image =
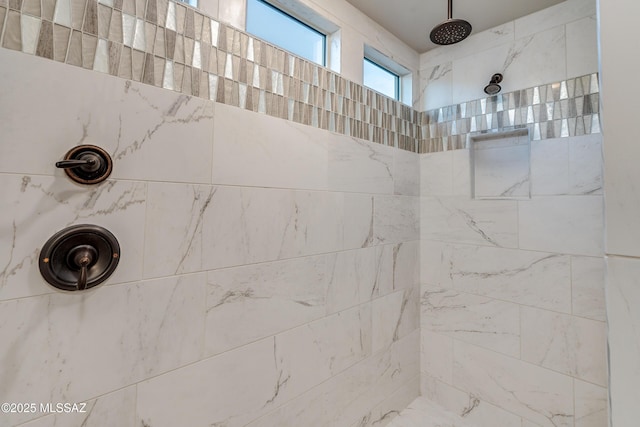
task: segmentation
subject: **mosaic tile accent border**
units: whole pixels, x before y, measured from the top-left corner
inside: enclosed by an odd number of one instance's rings
[[[599,92],[598,73],[592,74],[512,92],[441,108],[425,112],[422,118],[425,127],[429,127],[422,132],[427,138],[419,142],[419,152],[423,153],[466,148],[468,135],[479,131],[498,130],[520,127],[528,127],[533,140],[578,136],[587,134],[600,133],[599,106]]]
[[[342,77],[323,67],[300,58],[237,29],[218,22],[183,3],[169,0],[0,0],[0,46],[64,63],[235,106],[373,142],[421,153],[464,148],[468,133],[526,125],[535,139],[571,136],[599,132],[597,73],[585,76],[424,112],[417,112],[410,107]]]

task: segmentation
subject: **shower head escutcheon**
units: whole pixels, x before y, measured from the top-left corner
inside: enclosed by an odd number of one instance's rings
[[[495,95],[501,91],[501,87],[499,84],[503,79],[503,75],[499,73],[497,73],[492,76],[489,84],[484,88],[484,92],[489,95]]]
[[[448,19],[435,27],[434,27],[430,33],[430,40],[434,43],[440,45],[448,45],[457,43],[468,37],[472,30],[472,27],[470,23],[461,19],[453,19],[452,6],[453,0],[448,0]]]

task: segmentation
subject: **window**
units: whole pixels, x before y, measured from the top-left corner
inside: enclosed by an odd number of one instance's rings
[[[247,0],[247,20],[246,25],[247,31],[271,43],[281,47],[297,55],[323,66],[326,66],[326,35],[266,2],[262,0]]]
[[[365,44],[364,49],[363,72],[363,84],[368,87],[394,99],[398,100],[407,105],[412,105],[412,74],[410,70],[380,52]]]
[[[364,85],[394,99],[399,99],[399,76],[386,69],[370,60],[365,57],[363,67],[363,81]]]
[[[179,0],[194,7],[198,7],[198,0]]]

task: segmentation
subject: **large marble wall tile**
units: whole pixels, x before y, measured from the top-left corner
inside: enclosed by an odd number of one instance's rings
[[[443,249],[441,261],[443,267],[439,277],[440,281],[432,284],[442,287],[453,287],[459,290],[479,295],[483,295],[511,302],[570,313],[571,307],[570,257],[565,255],[497,248],[466,246],[453,246],[452,249]],[[448,271],[443,268],[448,266]]]
[[[420,79],[419,84],[420,89],[419,96],[413,101],[413,108],[419,111],[428,111],[445,105],[449,105],[453,104],[452,97],[452,64],[450,60],[441,64],[426,68],[421,68],[418,74]]]
[[[460,149],[452,151],[453,161],[453,194],[457,196],[463,196],[467,198],[471,198],[472,185],[471,178],[470,151],[467,149]]]
[[[603,255],[603,199],[599,196],[566,196],[564,197],[539,197],[526,201],[519,201],[519,247],[525,249],[593,256]]]
[[[453,104],[475,99],[484,98],[483,88],[487,83],[492,74],[499,70],[506,77],[501,84],[504,93],[551,82],[566,79],[566,43],[564,26],[558,26],[523,37],[516,37],[515,41],[488,49],[484,47],[478,51],[465,57],[453,61]],[[531,74],[532,69],[537,71]]]
[[[394,156],[394,194],[399,195],[420,196],[420,155],[408,151],[395,149],[393,152]]]
[[[420,332],[421,336],[420,359],[421,372],[449,384],[453,383],[453,340],[451,337],[431,332],[428,328],[421,327]]]
[[[339,384],[336,389],[349,391],[345,393],[331,393],[327,402],[332,414],[331,422],[326,424],[332,426],[350,426],[363,419],[363,415],[370,411],[372,402],[381,402],[389,397],[389,390],[396,390],[419,377],[419,331],[416,330],[405,337],[393,343],[389,349],[380,352],[341,375]]]
[[[569,147],[569,190],[571,194],[603,194],[603,183],[602,170],[603,166],[602,143],[602,134],[592,134],[568,139]]]
[[[593,384],[577,380],[574,380],[575,404],[575,427],[599,427],[608,425],[608,394],[607,389]]]
[[[51,353],[48,317],[49,313],[49,296],[18,299],[0,302],[0,340],[2,344],[2,351],[0,355],[0,363],[3,368],[0,372],[0,381],[3,385],[0,389],[0,401],[5,402],[23,402],[46,403],[51,401],[51,391],[54,384],[49,357]],[[39,414],[25,413],[10,413],[0,412],[0,424],[10,426],[35,418]]]
[[[324,318],[280,334],[275,337],[274,353],[275,363],[280,375],[281,382],[286,383],[286,387],[282,387],[281,392],[291,398],[319,384],[364,359],[372,354],[371,309],[370,305],[362,305]]]
[[[400,388],[383,401],[379,403],[353,424],[349,427],[375,427],[387,425],[412,402],[420,395],[420,383],[419,378],[416,378]]]
[[[363,249],[340,252],[328,256],[327,265],[328,286],[327,293],[327,312],[332,313],[340,311],[371,300],[376,297],[387,294],[393,291],[394,259],[393,260],[395,245],[383,245]]]
[[[597,19],[595,14],[566,24],[567,52],[567,77],[586,75],[598,70],[598,51],[592,47],[597,46]],[[593,5],[594,2],[582,2]]]
[[[201,185],[158,183],[148,183],[144,267],[144,277],[158,277],[202,270],[202,258],[203,250],[202,233],[203,219],[215,191],[214,187]]]
[[[216,102],[213,135],[213,158],[212,181],[215,184],[324,190],[328,188],[327,175],[328,146],[325,131]],[[344,145],[345,141],[339,141]]]
[[[479,396],[469,392],[465,392],[429,375],[421,374],[421,384],[422,396],[427,398],[464,419],[471,425],[481,427],[487,426],[496,427],[510,427],[519,426],[521,421],[520,417],[488,402],[479,398]]]
[[[376,194],[394,194],[394,152],[398,151],[393,148],[359,139],[346,137],[334,134],[327,134],[325,130],[321,138],[327,142],[328,156],[328,185],[330,190],[339,191],[358,192]]]
[[[135,408],[136,390],[135,386],[131,386],[82,403],[86,403],[82,413],[77,413],[69,412],[49,415],[21,425],[20,427],[110,427],[114,426],[125,427],[134,427],[136,420],[136,412]]]
[[[344,193],[344,210],[345,214],[343,218],[344,224],[344,236],[343,249],[352,249],[368,247],[374,244],[374,197],[370,195],[351,193]]]
[[[421,307],[421,327],[429,331],[441,334],[515,357],[520,357],[520,312],[519,305],[451,290],[423,287],[420,301]]]
[[[537,423],[542,427],[573,427],[573,384],[571,378],[497,353],[457,341],[454,341],[454,386],[465,390],[478,398],[489,402],[515,414]]]
[[[544,30],[552,28],[583,17],[591,16],[596,14],[596,3],[592,1],[576,0],[569,0],[556,5],[542,10],[536,13],[525,16],[515,21],[515,29],[517,38],[528,36]]]
[[[516,202],[504,200],[500,201],[472,200],[449,197],[428,197],[421,200],[421,233],[422,239],[503,247],[517,247],[518,241],[518,211]]]
[[[606,325],[602,322],[577,317],[528,307],[522,307],[522,359],[526,361],[594,383],[605,386],[607,381],[606,344]]]
[[[316,256],[209,271],[207,279],[206,345],[206,354],[216,354],[269,336],[323,317],[327,311],[326,302],[329,279],[329,256]]]
[[[180,425],[202,426],[207,425],[243,426],[282,403],[289,379],[286,372],[279,366],[274,338],[268,338],[256,342],[168,373],[140,383],[137,387],[137,424],[158,427],[174,427]]]
[[[419,263],[420,241],[415,240],[413,241],[399,243],[393,247],[393,290],[404,289],[410,288],[419,283],[420,266]]]
[[[146,282],[103,287],[87,294],[73,295],[59,293],[4,302],[1,313],[9,317],[3,320],[0,334],[10,350],[2,355],[2,364],[7,368],[2,371],[2,400],[9,402],[80,402],[192,362],[200,358],[204,331],[204,275],[192,275]],[[23,414],[19,417],[10,418],[3,414],[0,418],[3,425],[13,425],[18,421],[38,414]]]
[[[532,195],[561,195],[569,193],[569,143],[568,138],[557,138],[555,139],[538,140],[531,142],[531,167]]]
[[[420,155],[420,186],[421,196],[448,196],[453,194],[453,152],[448,151]]]
[[[624,426],[631,426],[637,418],[638,386],[640,382],[640,311],[638,307],[640,303],[640,260],[636,259],[613,256],[608,256],[607,264],[606,302],[607,306],[610,384],[611,413],[614,425],[618,422]]]
[[[419,327],[419,317],[418,286],[403,291],[399,291],[377,299],[373,301],[371,306],[372,320],[372,351],[375,353],[387,347],[392,343],[407,335],[415,330]]]
[[[420,245],[420,283],[439,287],[453,287],[453,282],[449,276],[450,268],[450,261],[452,257],[452,253],[454,246],[446,243],[435,241],[425,240],[421,240]]]
[[[379,243],[397,243],[420,239],[420,231],[419,199],[415,197],[405,196],[381,196],[374,196],[374,242]]]
[[[202,238],[205,243],[203,254],[203,268],[209,269],[247,264],[339,250],[343,246],[342,195],[338,193],[297,191],[289,190],[236,187],[216,187],[210,203],[204,215]]]
[[[475,198],[528,198],[530,194],[530,149],[528,136],[514,136],[512,137],[499,137],[492,139],[473,141],[472,145],[474,194]]]
[[[141,179],[182,182],[210,182],[213,121],[213,102],[177,94],[161,89],[26,55],[19,55],[2,48],[0,52],[0,69],[0,78],[14,83],[3,88],[0,110],[0,126],[6,139],[13,143],[0,145],[0,171],[65,176],[63,172],[55,169],[54,165],[74,144],[98,144],[110,153],[114,162],[112,178]],[[38,99],[37,103],[26,101]]]
[[[390,390],[397,390],[410,383],[418,376],[417,331],[393,344],[389,349],[361,361],[337,375],[293,399],[251,423],[246,427],[276,427],[300,425],[307,427],[348,426],[362,419],[363,415],[369,412],[376,403],[384,401],[390,394]]]
[[[572,291],[572,313],[577,316],[585,317],[606,322],[605,291],[605,274],[604,270],[605,264],[603,258],[587,257],[571,257]]]
[[[0,174],[0,210],[4,213],[0,222],[0,300],[42,294],[55,291],[41,277],[38,267],[38,256],[43,245],[54,233],[70,225],[89,223],[102,226],[111,231],[118,240],[122,251],[122,256],[114,275],[108,279],[107,284],[136,280],[141,277],[142,255],[146,185],[141,183],[109,180],[91,188],[82,188],[65,178],[4,174]]]

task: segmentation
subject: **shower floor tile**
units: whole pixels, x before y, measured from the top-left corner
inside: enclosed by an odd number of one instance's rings
[[[447,411],[443,408],[435,403],[423,397],[418,397],[394,419],[386,427],[480,427],[474,424],[471,424],[455,414]]]

